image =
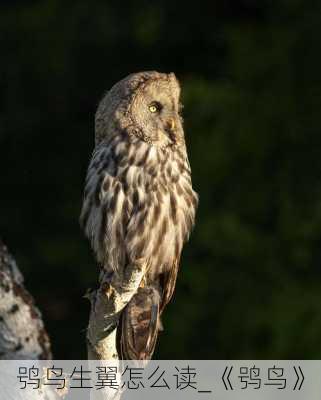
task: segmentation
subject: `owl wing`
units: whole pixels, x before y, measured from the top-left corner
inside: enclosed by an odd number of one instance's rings
[[[169,270],[162,274],[160,282],[161,288],[161,294],[160,313],[162,313],[166,305],[168,304],[172,297],[175,289],[176,283],[179,267],[179,259],[175,259],[172,266]]]
[[[126,234],[126,227],[129,219],[131,204],[125,190],[124,186],[118,173],[119,168],[114,146],[110,143],[97,147],[93,154],[88,170],[85,185],[83,204],[80,219],[80,224],[90,242],[98,263],[102,267],[107,270],[116,270],[124,266],[126,259],[126,247],[124,243]]]

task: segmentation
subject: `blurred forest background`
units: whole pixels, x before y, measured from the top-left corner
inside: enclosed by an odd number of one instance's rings
[[[321,81],[321,17],[320,2],[299,0],[232,0],[200,2],[162,1],[68,1],[54,0],[34,1],[2,0],[0,7],[1,51],[0,70],[0,235],[14,254],[25,276],[26,284],[41,309],[52,340],[55,358],[86,358],[85,334],[90,304],[81,296],[96,283],[97,269],[87,242],[83,237],[78,224],[85,174],[94,143],[94,113],[102,94],[117,81],[132,72],[154,69],[165,72],[175,71],[183,86],[185,127],[195,188],[201,195],[196,227],[184,253],[175,297],[163,316],[165,329],[160,338],[155,358],[171,359],[278,358],[321,358]]]

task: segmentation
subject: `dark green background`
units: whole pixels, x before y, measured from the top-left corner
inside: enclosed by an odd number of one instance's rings
[[[0,74],[0,234],[15,255],[26,279],[26,283],[41,309],[51,336],[55,358],[86,358],[85,334],[90,305],[82,297],[88,287],[96,285],[97,272],[93,257],[78,225],[84,178],[93,146],[94,111],[103,92],[129,73],[144,70],[174,71],[182,83],[186,133],[195,188],[201,196],[195,231],[185,249],[175,297],[164,315],[165,331],[161,334],[156,358],[321,358],[321,107],[321,50],[320,41],[321,11],[317,1],[295,0],[266,1],[250,0],[198,2],[158,1],[47,1],[2,1],[0,8],[1,45]]]

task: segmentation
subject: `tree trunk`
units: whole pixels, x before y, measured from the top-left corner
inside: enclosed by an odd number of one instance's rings
[[[50,346],[50,341],[45,329],[40,312],[35,305],[32,297],[24,286],[23,277],[17,266],[15,261],[8,251],[5,245],[0,241],[0,359],[51,359],[52,357]]]

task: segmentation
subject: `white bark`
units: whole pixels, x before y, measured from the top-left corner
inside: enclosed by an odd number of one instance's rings
[[[88,295],[91,302],[91,311],[87,333],[88,359],[105,360],[118,359],[119,357],[116,346],[116,330],[121,312],[131,299],[136,292],[144,275],[145,269],[141,264],[135,264],[131,266],[127,266],[124,273],[116,272],[111,277],[106,273],[102,272],[100,282],[100,287],[95,291]]]
[[[0,240],[0,359],[51,359],[50,341],[44,327],[40,312],[34,304],[33,298],[24,287],[23,282],[23,277],[18,268],[15,261]]]

